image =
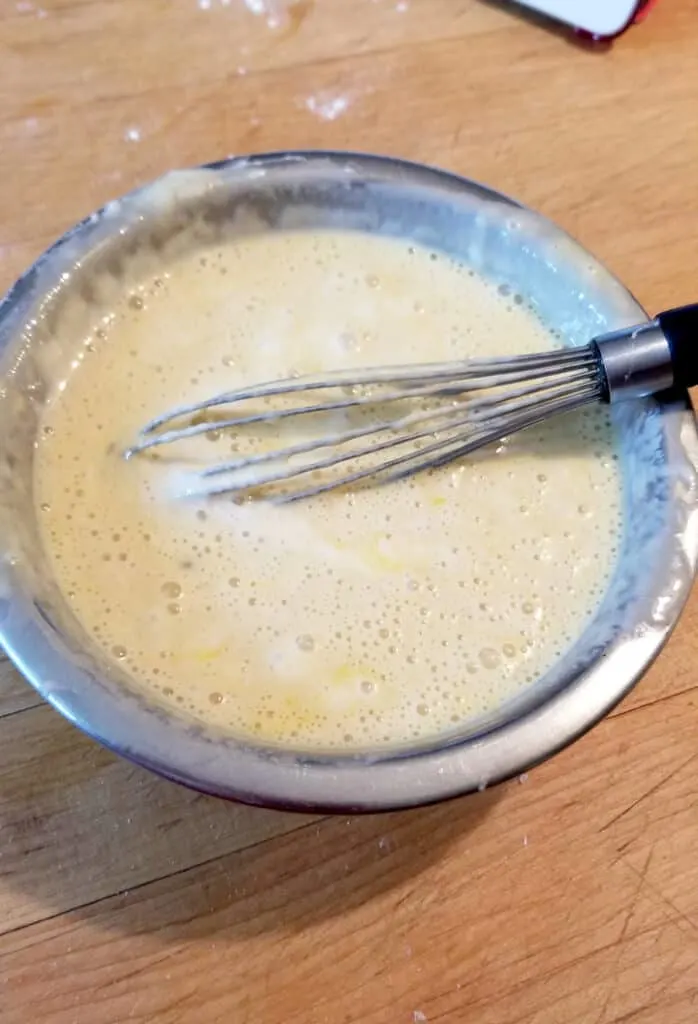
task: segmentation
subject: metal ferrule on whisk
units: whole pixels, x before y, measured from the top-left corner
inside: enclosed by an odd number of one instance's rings
[[[610,402],[643,397],[667,390],[674,385],[674,373],[669,342],[659,322],[655,319],[647,323],[618,330],[596,337],[591,345],[596,348],[605,380],[605,399]]]

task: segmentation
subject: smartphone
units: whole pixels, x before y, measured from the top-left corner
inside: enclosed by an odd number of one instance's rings
[[[657,0],[513,0],[520,6],[563,23],[578,32],[598,40],[609,40],[619,35],[647,13]]]

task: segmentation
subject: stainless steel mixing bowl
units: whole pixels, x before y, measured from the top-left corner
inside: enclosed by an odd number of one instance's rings
[[[24,275],[0,304],[0,641],[21,672],[58,711],[111,749],[170,778],[211,793],[255,803],[303,809],[374,810],[420,804],[492,785],[548,757],[588,729],[632,687],[658,652],[676,622],[693,580],[698,547],[698,437],[686,396],[624,404],[614,409],[624,485],[624,536],[608,591],[582,634],[551,670],[514,701],[436,741],[358,756],[323,755],[258,747],[213,730],[144,693],[89,640],[54,583],[41,545],[32,501],[34,444],[51,365],[50,348],[66,335],[66,299],[78,289],[96,318],[100,305],[92,285],[107,270],[115,281],[136,251],[175,251],[183,229],[195,225],[204,245],[223,235],[320,227],[354,229],[404,237],[463,258],[478,270],[529,296],[543,319],[571,345],[586,342],[592,335],[643,320],[643,310],[617,280],[557,227],[509,199],[463,178],[396,160],[344,153],[285,153],[228,161],[192,171],[178,172],[99,211],[64,236]],[[88,325],[74,322],[69,329],[80,333]]]

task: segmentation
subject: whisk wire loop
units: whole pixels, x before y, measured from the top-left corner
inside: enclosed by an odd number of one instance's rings
[[[182,405],[148,422],[126,457],[207,435],[215,436],[274,426],[281,432],[285,423],[321,423],[321,430],[266,450],[243,454],[198,470],[204,494],[267,498],[279,502],[296,501],[340,488],[390,481],[447,464],[510,433],[526,428],[552,415],[599,399],[603,387],[598,355],[592,346],[522,356],[339,371],[286,378],[231,390],[201,401]]]

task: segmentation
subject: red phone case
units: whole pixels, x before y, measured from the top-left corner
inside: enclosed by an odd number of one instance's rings
[[[581,40],[594,43],[610,43],[624,33],[633,25],[645,19],[658,0],[638,0],[626,23],[615,33],[610,35],[599,35],[582,28],[576,27],[561,19],[544,13],[533,7],[528,8],[535,16],[559,26],[563,26]],[[521,6],[527,7],[525,0]]]
[[[600,42],[609,42],[618,37],[628,30],[631,26],[643,20],[648,15],[650,11],[658,2],[658,0],[639,0],[633,12],[625,25],[619,31],[612,35],[608,36],[599,36],[582,29],[575,29],[576,34],[591,41]]]

